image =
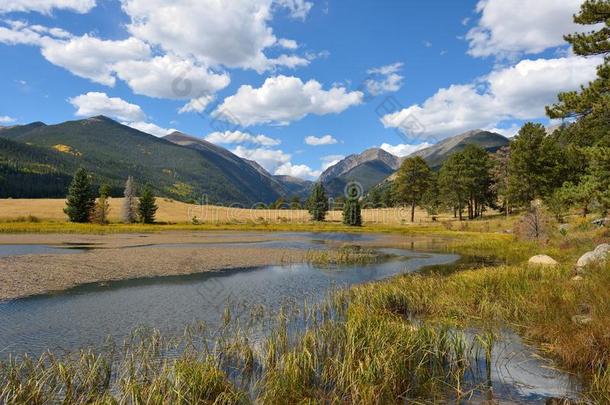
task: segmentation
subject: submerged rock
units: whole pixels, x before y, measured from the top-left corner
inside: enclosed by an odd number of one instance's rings
[[[610,252],[610,244],[602,244],[598,246],[593,251],[587,252],[580,257],[577,262],[576,267],[581,269],[590,265],[601,263],[607,260],[608,253]]]
[[[558,265],[559,263],[551,257],[547,255],[537,255],[532,257],[528,260],[528,264],[532,265],[549,266],[554,267]]]

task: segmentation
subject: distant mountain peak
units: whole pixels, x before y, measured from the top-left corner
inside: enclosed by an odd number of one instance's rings
[[[347,157],[325,170],[322,174],[319,179],[325,186],[330,196],[335,196],[342,195],[347,184],[352,181],[358,182],[365,191],[377,184],[394,172],[399,168],[401,160],[400,158],[380,148],[370,148],[359,154],[353,154]]]
[[[370,148],[359,154],[353,154],[348,156],[334,165],[325,170],[320,177],[320,181],[324,183],[328,182],[331,179],[345,174],[357,167],[368,162],[373,162],[377,161],[387,166],[393,170],[397,170],[401,160],[396,156],[380,148]]]
[[[425,159],[430,166],[434,168],[440,166],[448,156],[456,152],[463,150],[466,145],[471,144],[477,145],[491,152],[493,152],[501,147],[508,145],[510,142],[507,138],[500,134],[486,130],[474,129],[445,139],[429,147],[420,150],[413,153],[408,157],[419,156]]]

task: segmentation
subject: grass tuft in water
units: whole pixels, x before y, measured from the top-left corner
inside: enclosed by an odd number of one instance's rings
[[[309,250],[305,257],[305,261],[316,266],[327,267],[343,265],[363,265],[379,263],[391,257],[390,255],[384,254],[372,249],[364,248],[357,246],[344,246],[340,248],[329,250]]]

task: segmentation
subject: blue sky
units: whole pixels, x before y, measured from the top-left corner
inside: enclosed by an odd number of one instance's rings
[[[595,76],[596,58],[586,59],[574,56],[561,38],[563,34],[583,29],[571,23],[582,0],[434,0],[318,1],[296,0],[15,0],[0,3],[0,125],[22,124],[38,120],[51,123],[102,114],[160,137],[174,129],[212,141],[260,163],[273,173],[315,178],[323,168],[342,157],[377,145],[400,156],[464,131],[477,128],[493,129],[510,136],[527,120],[549,123],[544,117],[544,105],[554,102],[556,93],[577,88]]]

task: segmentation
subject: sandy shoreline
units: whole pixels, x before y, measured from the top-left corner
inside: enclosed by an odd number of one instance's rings
[[[234,232],[168,232],[155,234],[84,235],[56,235],[34,234],[0,235],[0,244],[32,244],[68,246],[81,245],[94,248],[83,253],[65,254],[38,254],[0,257],[0,300],[8,300],[70,289],[80,285],[150,277],[186,275],[205,272],[302,262],[308,251],[301,249],[262,248],[258,246],[249,246],[248,243],[270,241],[285,240],[286,236],[260,233]],[[384,235],[367,242],[357,242],[362,245],[399,246],[401,241],[397,236]],[[188,244],[185,246],[153,246],[159,244]],[[239,245],[223,246],[218,243],[243,243]],[[192,242],[204,246],[189,246]],[[293,235],[291,240],[299,240],[298,236]],[[339,246],[346,242],[333,242]]]

